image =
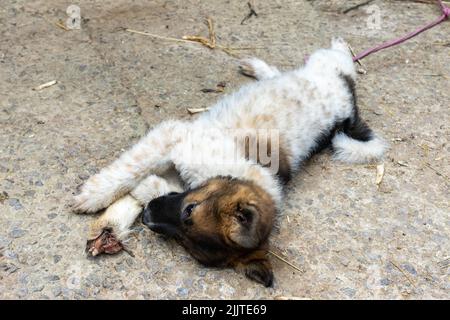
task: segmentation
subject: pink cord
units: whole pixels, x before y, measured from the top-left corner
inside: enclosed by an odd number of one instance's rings
[[[437,0],[443,13],[437,20],[422,27],[417,30],[397,39],[391,40],[380,45],[369,49],[359,54],[353,58],[353,61],[357,61],[362,59],[371,54],[379,51],[396,45],[404,42],[429,29],[441,23],[449,18],[450,14],[450,8],[445,5],[441,0]]]

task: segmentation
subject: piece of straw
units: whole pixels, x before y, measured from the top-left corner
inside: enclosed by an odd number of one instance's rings
[[[304,273],[304,270],[301,269],[285,259],[279,255],[274,252],[270,250],[267,252],[269,253],[281,261],[285,263],[297,271]]]

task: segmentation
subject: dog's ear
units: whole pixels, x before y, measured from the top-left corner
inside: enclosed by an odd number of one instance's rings
[[[271,264],[267,256],[267,250],[263,249],[259,249],[243,257],[236,261],[234,266],[236,270],[243,273],[252,280],[262,284],[266,287],[271,287],[273,284],[273,278],[274,278]]]
[[[249,204],[243,203],[239,203],[233,217],[233,222],[232,226],[229,231],[229,237],[236,243],[245,248],[254,248],[259,245],[260,240],[259,231],[257,227],[260,223],[260,214],[255,206]]]

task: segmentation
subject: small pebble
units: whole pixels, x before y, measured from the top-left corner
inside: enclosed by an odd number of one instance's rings
[[[52,219],[56,218],[57,214],[55,213],[51,213],[46,216],[50,219]]]
[[[61,287],[57,287],[53,289],[52,288],[52,293],[54,297],[57,297],[61,295],[62,291]]]
[[[177,290],[177,294],[181,296],[186,297],[188,295],[188,291],[190,291],[186,288],[180,287],[182,288],[178,288]]]
[[[408,264],[402,264],[401,267],[405,270],[409,272],[410,274],[415,275],[417,274],[417,272],[414,267]]]
[[[52,276],[47,276],[46,279],[47,281],[51,281],[52,282],[60,280],[60,277],[56,275],[50,275]]]
[[[61,260],[62,256],[60,255],[54,255],[53,258],[53,260],[55,264],[59,262]]]
[[[85,174],[80,174],[79,173],[78,178],[82,180],[87,180],[89,177],[89,175]]]
[[[0,236],[0,248],[4,248],[8,247],[11,242],[11,240],[7,238]]]
[[[3,254],[4,256],[5,257],[11,259],[17,259],[18,256],[17,253],[14,252],[10,250],[5,250]]]
[[[19,269],[16,265],[9,263],[3,263],[5,264],[0,264],[0,270],[1,270],[8,273],[9,274],[11,274],[15,272]]]
[[[24,195],[27,197],[34,197],[36,192],[33,190],[28,190],[26,191],[25,191]]]
[[[111,279],[106,278],[102,283],[103,288],[108,289],[113,289],[114,287],[114,285],[112,281],[109,280]]]
[[[25,236],[26,231],[17,227],[14,227],[10,233],[10,236],[13,238],[19,238],[23,236],[24,234]]]
[[[23,209],[23,208],[22,204],[21,204],[19,199],[14,198],[10,198],[12,199],[9,199],[9,205],[15,209],[15,210],[19,210]]]
[[[62,223],[59,226],[59,230],[63,233],[67,233],[71,230],[66,224]]]
[[[83,298],[87,298],[89,295],[87,291],[83,289],[76,289],[78,290],[74,290],[76,294]]]
[[[9,199],[9,194],[5,191],[1,192],[0,193],[0,203],[2,203],[6,200]]]
[[[22,289],[21,287],[18,291],[18,295],[19,297],[23,297],[27,295],[28,295],[28,289],[24,287]]]
[[[44,289],[44,285],[43,284],[39,284],[37,285],[32,287],[31,290],[33,292],[39,292],[43,290]]]
[[[132,258],[128,258],[125,260],[127,265],[130,267],[132,267],[134,263],[133,259]]]
[[[352,288],[346,287],[348,288],[345,288],[341,289],[342,292],[350,298],[353,298],[356,292],[356,290]]]
[[[21,273],[19,276],[19,281],[20,283],[25,285],[28,284],[29,280],[29,275],[24,273]]]

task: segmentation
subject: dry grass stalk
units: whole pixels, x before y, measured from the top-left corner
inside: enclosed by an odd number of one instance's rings
[[[281,261],[285,263],[297,271],[301,273],[304,273],[305,271],[296,266],[290,262],[274,252],[270,250],[267,252],[269,253]]]
[[[398,159],[397,164],[404,167],[409,167],[409,166],[405,161],[399,160]]]
[[[187,111],[191,114],[201,113],[209,110],[209,108],[187,108]]]
[[[380,186],[384,176],[385,172],[385,167],[384,163],[383,163],[376,166],[376,184],[378,187]]]
[[[404,270],[395,263],[392,261],[389,262],[395,267],[395,268],[401,272],[414,288],[416,287],[415,284],[415,283]]]
[[[56,22],[52,22],[51,20],[44,16],[41,16],[42,18],[50,24],[55,25],[60,28],[66,31],[70,31],[70,29],[66,27],[66,26],[62,20],[61,19]]]
[[[62,22],[64,21],[60,20],[56,22],[55,25],[62,29],[66,31],[70,31],[70,29],[66,27],[66,25]]]
[[[125,31],[132,33],[140,34],[142,35],[149,36],[160,39],[165,40],[173,41],[178,42],[183,42],[192,43],[192,41],[176,38],[171,37],[167,37],[149,33],[147,32],[138,31],[133,29],[126,28]]]
[[[254,8],[252,1],[249,1],[247,4],[249,8],[250,11],[249,12],[244,18],[241,22],[241,25],[244,25],[244,22],[249,19],[253,16],[257,17],[258,15],[255,9]]]
[[[204,93],[221,93],[225,91],[226,83],[224,82],[219,82],[216,86],[216,88],[214,89],[206,88],[200,90]]]
[[[432,167],[430,163],[426,162],[425,165],[427,167],[433,171],[438,175],[445,178],[445,179],[450,180],[450,178],[445,174],[439,171],[433,167]]]
[[[369,4],[375,0],[368,0],[366,1],[358,4],[348,8],[342,11],[343,14],[347,14],[347,13],[360,8]]]
[[[210,39],[211,44],[214,48],[216,45],[216,37],[213,23],[212,19],[208,17],[206,21],[207,22]]]
[[[140,31],[128,28],[123,29],[128,32],[148,36],[159,39],[177,42],[190,43],[198,43],[210,49],[218,49],[234,57],[238,57],[238,54],[234,51],[243,50],[262,49],[265,47],[244,47],[236,48],[219,45],[217,44],[215,31],[213,21],[211,18],[207,18],[206,21],[208,28],[209,38],[201,36],[196,36],[186,35],[181,38],[168,37]]]
[[[357,63],[359,64],[361,68],[357,70],[358,72],[362,74],[366,74],[367,72],[367,71],[360,60],[356,60],[356,64]],[[347,45],[353,57],[356,57],[356,55],[352,47],[348,44]]]
[[[45,88],[55,85],[58,82],[55,80],[51,80],[53,81],[50,81],[46,83],[40,85],[32,89],[32,90],[37,91],[39,91]]]

